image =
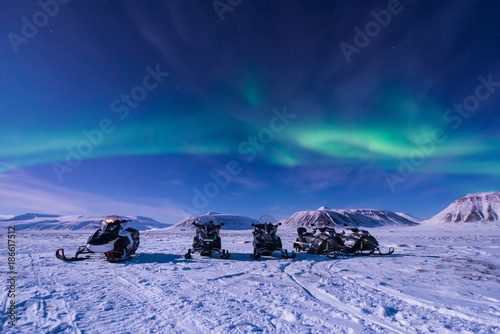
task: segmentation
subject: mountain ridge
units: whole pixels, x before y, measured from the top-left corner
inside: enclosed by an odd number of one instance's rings
[[[287,228],[316,225],[316,226],[325,225],[330,225],[342,228],[346,226],[353,227],[357,226],[368,227],[375,227],[391,225],[397,225],[412,226],[418,224],[415,217],[408,215],[412,219],[388,210],[364,209],[330,209],[322,205],[318,210],[308,211],[299,211],[295,213],[290,217],[282,221],[283,227]]]
[[[194,230],[195,228],[192,222],[216,221],[224,224],[221,230],[248,230],[253,229],[252,224],[258,223],[258,220],[246,216],[234,214],[225,214],[212,212],[208,212],[207,214],[185,218],[185,219],[177,223],[172,226],[165,228],[168,230],[179,230],[177,231]]]
[[[455,200],[443,210],[431,218],[425,221],[425,223],[465,223],[488,222],[492,223],[500,221],[500,191],[492,191],[490,192],[470,193],[463,197]]]
[[[16,230],[69,230],[73,231],[82,230],[94,230],[100,228],[100,220],[101,220],[108,215],[60,215],[32,213],[27,213],[7,219],[0,220],[0,225],[16,226]],[[121,216],[131,220],[125,227],[131,227],[142,231],[147,230],[168,227],[172,225],[159,222],[149,217],[137,216]]]

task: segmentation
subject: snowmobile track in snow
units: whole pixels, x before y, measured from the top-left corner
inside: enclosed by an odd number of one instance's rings
[[[499,235],[473,234],[468,239],[458,234],[429,235],[402,229],[396,234],[375,232],[382,245],[397,246],[395,254],[384,257],[353,257],[334,259],[299,253],[295,260],[264,256],[260,261],[251,260],[252,245],[244,242],[248,239],[248,232],[221,234],[223,244],[232,254],[229,260],[202,257],[184,261],[183,255],[192,241],[191,235],[176,235],[151,231],[143,235],[138,252],[132,260],[124,263],[108,263],[103,256],[88,261],[68,263],[57,260],[53,254],[56,248],[76,249],[88,235],[84,233],[47,232],[18,234],[19,246],[19,284],[16,296],[18,321],[15,327],[8,325],[5,313],[0,315],[2,333],[243,333],[255,331],[265,333],[430,333],[500,333],[497,321],[500,316],[500,249],[497,245]],[[292,242],[294,235],[281,232],[284,243]],[[8,299],[4,288],[0,300],[5,307]]]
[[[358,323],[367,322],[380,326],[380,328],[387,329],[396,333],[408,333],[407,329],[401,329],[377,320],[372,317],[365,314],[357,308],[352,306],[343,304],[339,299],[328,293],[324,290],[312,284],[305,284],[298,279],[297,274],[288,274],[293,281],[304,289],[304,291],[312,297],[324,303],[328,304],[332,308],[340,310],[354,319],[350,321],[339,318],[341,324],[353,329],[356,332],[363,332],[363,327]]]

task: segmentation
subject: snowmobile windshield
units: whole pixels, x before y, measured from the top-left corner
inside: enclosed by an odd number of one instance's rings
[[[119,229],[120,229],[120,223],[116,222],[108,223],[110,222],[102,221],[101,224],[101,230],[104,231],[113,231]]]
[[[281,224],[279,223],[278,223],[274,217],[268,215],[264,215],[259,218],[259,223],[255,225],[254,225],[256,230],[260,230],[261,235],[263,233],[270,235],[276,235],[278,226]]]
[[[217,221],[216,217],[209,215],[205,215],[198,218],[198,220],[194,222],[197,231],[197,235],[202,238],[213,238],[217,236],[219,232],[222,225],[221,223]]]
[[[264,224],[269,223],[273,225],[277,225],[278,224],[275,218],[269,215],[264,215],[259,218],[259,224]]]
[[[113,231],[118,229],[122,229],[130,220],[128,220],[118,216],[109,216],[104,219],[100,222],[102,232],[103,231]]]
[[[319,228],[320,232],[326,233],[332,237],[337,237],[338,235],[335,230],[334,228],[328,227],[321,227],[323,228]]]
[[[203,226],[201,225],[208,227],[220,228],[223,224],[220,223],[215,216],[211,215],[202,215],[204,216],[197,217],[197,219],[193,222],[197,225],[195,226]]]

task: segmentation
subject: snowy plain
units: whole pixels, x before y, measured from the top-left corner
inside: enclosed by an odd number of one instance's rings
[[[397,250],[391,256],[345,257],[332,259],[306,254],[298,254],[296,259],[282,259],[278,257],[264,257],[256,262],[248,257],[252,250],[252,231],[221,231],[222,246],[232,254],[228,261],[217,257],[184,259],[183,255],[191,245],[193,233],[156,230],[141,232],[141,244],[134,258],[126,263],[115,264],[107,263],[102,255],[80,262],[65,263],[55,258],[54,251],[62,246],[68,255],[73,255],[79,245],[85,245],[90,231],[16,231],[17,256],[16,326],[9,325],[6,311],[7,285],[2,286],[1,299],[4,312],[0,315],[1,333],[331,333],[500,333],[500,228],[497,224],[479,225],[469,227],[445,226],[386,227],[368,229],[379,241],[383,249],[392,246]],[[296,236],[294,230],[278,230],[285,248],[291,249]],[[7,261],[5,256],[2,271],[5,278]],[[6,232],[2,230],[1,239],[6,246]]]

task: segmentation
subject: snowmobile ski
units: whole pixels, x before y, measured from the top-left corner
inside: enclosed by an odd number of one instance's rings
[[[393,247],[389,247],[389,248],[388,252],[385,253],[380,250],[380,248],[378,248],[375,250],[373,254],[378,255],[383,255],[381,256],[393,254],[395,250]],[[376,250],[377,253],[375,253]]]
[[[56,250],[56,254],[55,252],[57,258],[63,261],[69,262],[70,261],[78,261],[87,260],[91,256],[79,257],[78,256],[80,253],[77,252],[75,256],[70,258],[67,258],[65,255],[64,250],[63,248]]]

